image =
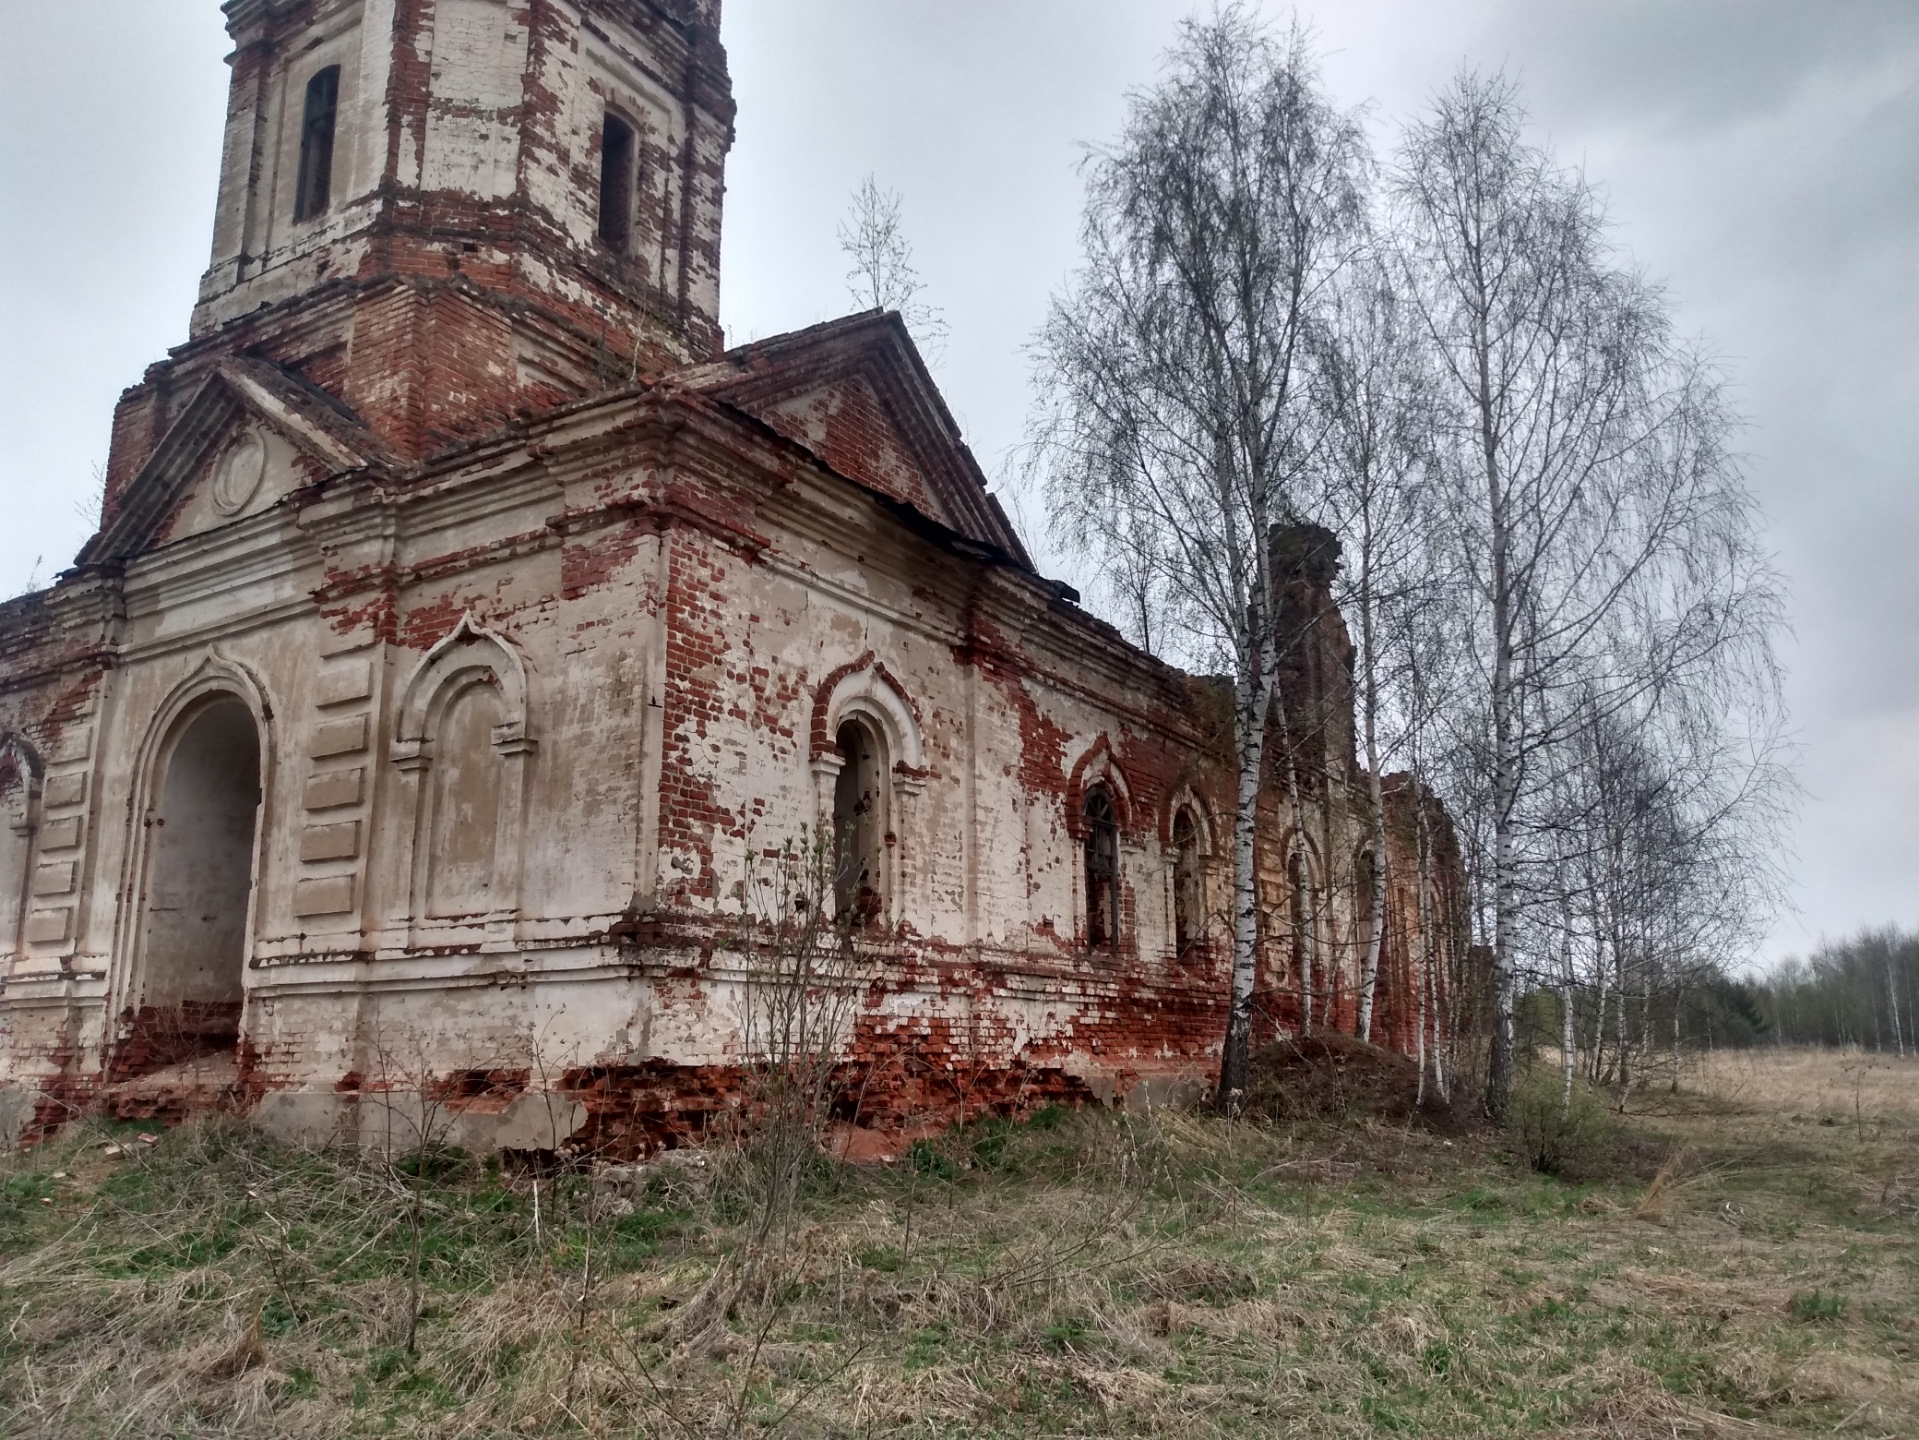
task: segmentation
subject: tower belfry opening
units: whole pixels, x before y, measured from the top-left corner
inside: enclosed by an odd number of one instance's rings
[[[630,247],[633,209],[635,136],[632,127],[615,114],[608,112],[605,118],[602,141],[599,235],[609,248],[624,255]]]
[[[330,206],[340,75],[340,66],[325,67],[312,77],[306,88],[295,215],[298,220],[311,219],[325,212]]]

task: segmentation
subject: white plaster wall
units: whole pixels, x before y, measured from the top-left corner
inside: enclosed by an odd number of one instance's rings
[[[454,190],[485,200],[505,198],[516,190],[521,121],[515,112],[524,100],[529,38],[524,5],[505,0],[436,0],[431,46],[431,95],[423,152],[420,186],[427,191]]]

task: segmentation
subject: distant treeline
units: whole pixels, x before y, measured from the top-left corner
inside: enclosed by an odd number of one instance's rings
[[[1848,940],[1825,943],[1807,959],[1787,959],[1757,978],[1735,978],[1715,968],[1694,969],[1689,982],[1673,989],[1607,997],[1574,992],[1575,1032],[1594,1078],[1607,1078],[1617,1061],[1605,1053],[1609,1043],[1630,1055],[1655,1035],[1667,1035],[1666,1051],[1676,1028],[1687,1048],[1742,1048],[1768,1044],[1858,1047],[1896,1055],[1919,1054],[1914,1028],[1919,1022],[1919,933],[1888,927],[1864,930]],[[1550,1049],[1560,1036],[1560,996],[1543,988],[1529,993],[1520,1015],[1522,1039]],[[1626,1016],[1626,1044],[1618,1044],[1616,1011]]]
[[[1807,959],[1787,959],[1755,978],[1733,977],[1715,964],[1675,967],[1665,987],[1643,983],[1598,990],[1585,987],[1530,988],[1516,1014],[1520,1042],[1532,1056],[1552,1051],[1570,1034],[1577,1052],[1576,1067],[1598,1082],[1613,1084],[1667,1061],[1675,1039],[1686,1049],[1745,1048],[1766,1045],[1854,1046],[1894,1055],[1919,1054],[1919,934],[1890,927],[1864,930],[1848,940],[1825,943]],[[1573,1014],[1568,1027],[1563,1005],[1570,994]]]
[[[1919,997],[1919,934],[1887,927],[1867,930],[1848,940],[1825,944],[1808,959],[1783,961],[1761,980],[1731,986],[1746,992],[1747,1008],[1763,1022],[1759,1034],[1741,1040],[1728,1035],[1720,1043],[1778,1043],[1860,1047],[1903,1055],[1915,1049],[1915,999]]]

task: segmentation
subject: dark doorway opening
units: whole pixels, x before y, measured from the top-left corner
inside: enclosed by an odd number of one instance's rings
[[[236,1045],[240,1031],[260,793],[259,732],[249,708],[235,698],[219,698],[183,718],[164,759],[156,803],[148,817],[150,856],[146,897],[143,981],[132,1032],[114,1067],[121,1076],[140,1074]]]

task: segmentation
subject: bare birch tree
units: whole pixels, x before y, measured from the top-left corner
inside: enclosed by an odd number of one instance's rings
[[[1415,707],[1392,704],[1390,694],[1415,680],[1400,670],[1417,627],[1415,609],[1430,600],[1436,577],[1427,538],[1431,423],[1422,339],[1384,267],[1370,261],[1356,264],[1338,292],[1318,348],[1315,398],[1325,420],[1318,501],[1327,525],[1340,536],[1345,563],[1335,598],[1353,629],[1356,715],[1369,788],[1372,864],[1359,883],[1371,883],[1360,912],[1373,918],[1361,940],[1356,1036],[1370,1041],[1389,883],[1383,778],[1387,754],[1408,737],[1388,732],[1394,716],[1412,720]]]
[[[1712,372],[1675,341],[1662,296],[1616,260],[1599,199],[1585,180],[1521,138],[1524,116],[1510,81],[1462,73],[1409,130],[1394,178],[1401,269],[1432,346],[1437,386],[1436,429],[1448,531],[1462,561],[1462,632],[1485,730],[1474,746],[1485,764],[1484,786],[1494,1010],[1485,1099],[1490,1114],[1504,1115],[1514,1072],[1514,1012],[1527,868],[1526,809],[1543,782],[1541,761],[1580,711],[1541,700],[1576,684],[1595,688],[1601,713],[1620,713],[1654,684],[1684,687],[1744,645],[1760,664],[1769,663],[1766,571],[1755,546],[1755,516],[1724,443],[1733,423]]]
[[[1034,345],[1041,398],[1033,453],[1047,475],[1050,511],[1059,541],[1097,567],[1125,564],[1139,593],[1156,597],[1182,656],[1232,674],[1236,763],[1232,857],[1232,980],[1219,1092],[1222,1108],[1236,1110],[1246,1088],[1259,931],[1254,824],[1278,662],[1270,533],[1289,513],[1312,419],[1301,380],[1306,331],[1361,231],[1366,152],[1360,127],[1323,98],[1305,36],[1265,30],[1248,6],[1231,5],[1183,26],[1158,85],[1134,96],[1120,143],[1089,156],[1083,263]]]
[[[913,248],[904,226],[902,197],[898,191],[882,188],[870,173],[853,196],[847,219],[838,227],[839,246],[852,264],[845,278],[853,302],[863,309],[898,311],[920,349],[933,361],[943,352],[949,329],[942,311],[922,298],[926,287],[913,263]]]
[[[1562,1066],[1569,1076],[1574,1065],[1575,1007],[1583,1004],[1590,1021],[1585,1071],[1596,1081],[1611,1078],[1624,1098],[1655,1041],[1650,1020],[1655,997],[1669,1006],[1668,1029],[1679,1026],[1684,996],[1749,955],[1779,899],[1783,882],[1776,860],[1778,831],[1792,792],[1769,679],[1740,661],[1718,677],[1688,675],[1686,685],[1658,685],[1614,709],[1602,692],[1576,698],[1584,717],[1551,758],[1550,801],[1530,820],[1539,848],[1555,858],[1527,884],[1534,904],[1559,913]],[[1629,1024],[1629,999],[1636,994],[1641,1012],[1636,1030]]]

